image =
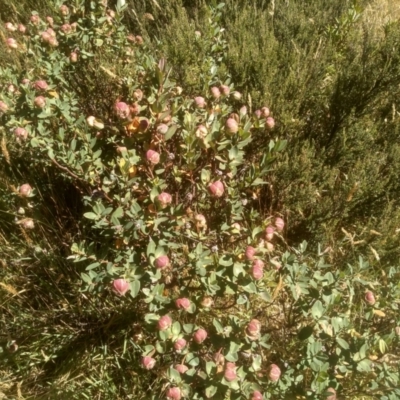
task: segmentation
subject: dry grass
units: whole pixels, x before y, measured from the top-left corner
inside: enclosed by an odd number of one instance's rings
[[[388,23],[400,20],[400,2],[397,0],[373,0],[366,7],[362,15],[362,20],[366,25],[370,27],[371,32],[374,32],[380,36],[383,34],[383,27]]]

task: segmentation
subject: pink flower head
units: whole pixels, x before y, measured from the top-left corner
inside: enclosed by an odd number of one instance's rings
[[[38,108],[44,108],[46,105],[46,98],[42,96],[37,96],[34,100],[34,105]]]
[[[254,114],[257,119],[260,119],[262,115],[262,113],[260,109],[259,109],[255,111]]]
[[[30,18],[30,22],[34,25],[38,25],[40,20],[40,17],[37,15],[32,15]]]
[[[247,115],[247,108],[244,104],[240,109],[239,111],[240,115],[244,116]]]
[[[172,320],[168,315],[164,315],[166,316],[161,317],[158,322],[158,326],[157,324],[159,330],[162,331],[166,330],[170,328],[172,324]]]
[[[229,86],[225,85],[221,85],[219,89],[220,89],[220,91],[224,96],[228,96],[230,94],[230,90]]]
[[[17,29],[11,22],[7,22],[6,24],[5,22],[5,26],[6,30],[10,31],[11,32],[16,31]]]
[[[195,134],[197,138],[203,139],[207,136],[208,132],[207,127],[201,124],[199,125],[198,125],[196,129]]]
[[[238,132],[239,128],[238,122],[233,118],[228,118],[226,122],[225,127],[227,133],[233,134]]]
[[[148,370],[154,368],[156,361],[155,359],[149,356],[144,356],[146,357],[143,357],[141,362],[143,367]]]
[[[197,108],[204,108],[206,105],[205,99],[202,97],[199,96],[194,98],[194,103]]]
[[[249,400],[263,400],[263,396],[261,392],[259,391],[254,391]]]
[[[273,129],[275,125],[275,121],[274,118],[270,117],[266,118],[266,127],[270,130],[272,130]]]
[[[256,280],[258,280],[262,279],[263,275],[263,265],[255,262],[252,266],[251,269],[251,273],[252,277]],[[256,260],[254,261],[258,261],[260,260]]]
[[[53,26],[54,22],[54,19],[52,17],[48,16],[47,15],[46,20],[50,26]]]
[[[142,45],[144,41],[142,37],[142,36],[137,35],[136,34],[135,39],[136,44],[141,45]]]
[[[273,382],[275,382],[279,380],[281,374],[281,370],[280,369],[277,365],[273,364],[269,366],[269,368],[268,378]]]
[[[18,31],[23,34],[26,32],[26,28],[23,24],[19,24],[18,27]]]
[[[229,362],[227,362],[225,366],[224,378],[229,382],[234,381],[236,378],[237,380],[236,367],[235,363]]]
[[[30,185],[26,183],[26,184],[21,185],[19,191],[21,197],[29,197],[32,191],[32,189]]]
[[[163,192],[156,197],[158,198],[156,198],[159,204],[162,209],[167,207],[167,206],[171,204],[172,200],[172,199],[171,195],[165,192]]]
[[[0,116],[2,112],[3,113],[7,112],[9,108],[6,103],[5,103],[2,101],[0,101]]]
[[[154,264],[157,269],[164,269],[170,265],[170,262],[168,256],[164,255],[162,255],[155,259]]]
[[[71,63],[76,63],[78,60],[78,53],[76,52],[71,52],[70,56],[69,56]]]
[[[207,332],[203,329],[199,329],[194,333],[193,338],[194,340],[197,344],[201,344],[207,337],[208,336]]]
[[[220,89],[218,87],[212,86],[210,90],[213,98],[216,99],[218,99],[221,95]]]
[[[214,182],[209,184],[208,188],[211,194],[215,197],[221,197],[224,193],[224,186],[222,182],[220,181],[216,181]]]
[[[66,5],[62,5],[61,7],[60,5],[60,11],[61,15],[66,16],[69,14],[69,9]]]
[[[256,250],[255,248],[251,246],[247,246],[245,253],[245,256],[247,260],[253,260],[256,252]]]
[[[195,217],[195,219],[197,227],[201,228],[205,228],[207,226],[207,222],[205,216],[202,214],[197,214]]]
[[[285,226],[284,220],[282,218],[279,217],[275,218],[275,223],[274,221],[276,229],[278,232],[282,232]]]
[[[24,128],[20,127],[16,127],[14,131],[14,134],[17,140],[26,140],[28,136],[28,132]]]
[[[265,118],[268,118],[270,114],[270,111],[268,107],[265,106],[261,108],[261,116]]]
[[[157,132],[158,134],[165,135],[168,131],[169,128],[168,125],[165,124],[161,124],[157,126]]]
[[[46,31],[41,33],[41,37],[44,42],[49,42],[51,38],[51,35]]]
[[[22,219],[21,224],[24,229],[30,229],[28,230],[34,229],[35,225],[34,226],[34,222],[31,218],[27,218],[23,220]]]
[[[371,291],[367,291],[365,294],[365,299],[366,303],[372,306],[373,305],[374,305],[376,300],[375,299],[374,293]]]
[[[186,365],[182,364],[176,364],[175,366],[174,364],[174,369],[175,369],[181,374],[183,374],[189,369]]]
[[[146,152],[146,159],[152,164],[158,164],[160,160],[160,155],[159,153],[151,149]]]
[[[63,24],[60,29],[61,29],[61,30],[64,34],[68,34],[72,32],[72,28],[70,24]]]
[[[124,279],[117,279],[113,281],[112,286],[113,291],[117,294],[121,296],[124,296],[130,289],[130,284]]]
[[[46,91],[48,89],[48,85],[46,81],[42,80],[38,80],[33,83],[33,88],[38,91]]]
[[[182,395],[181,396],[181,392],[180,388],[176,387],[171,387],[167,390],[166,395],[167,400],[180,400]]]
[[[184,349],[185,348],[187,343],[185,339],[181,338],[180,338],[176,340],[174,344],[174,348],[176,351],[180,351]]]
[[[329,388],[328,387],[327,392],[332,394],[327,397],[326,396],[326,400],[336,400],[336,390],[333,388]]]
[[[258,267],[263,269],[265,265],[264,262],[258,259],[257,259],[255,260],[254,260],[252,265],[254,266],[252,267]]]
[[[269,225],[269,227],[268,225],[265,231],[265,237],[267,241],[271,241],[272,240],[274,235],[275,229],[273,226]]]
[[[46,31],[50,36],[51,37],[55,38],[56,37],[56,33],[52,28],[48,28]]]
[[[116,102],[114,108],[115,112],[119,119],[128,119],[130,116],[130,107],[124,102]]]
[[[246,330],[249,336],[253,337],[257,337],[260,335],[261,327],[261,322],[256,319],[252,319],[247,326]]]
[[[175,301],[176,307],[180,309],[187,310],[190,308],[191,304],[190,300],[186,298],[180,298]]]
[[[17,49],[18,47],[18,45],[15,39],[11,38],[7,38],[6,41],[6,45],[11,49]]]

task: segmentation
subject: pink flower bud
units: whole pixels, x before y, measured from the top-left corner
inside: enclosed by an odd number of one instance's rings
[[[247,115],[247,108],[245,105],[241,107],[239,111],[240,115],[244,116]]]
[[[20,186],[19,193],[21,197],[29,197],[30,193],[31,195],[32,190],[31,186],[28,184],[24,184]]]
[[[138,35],[137,36],[136,34],[135,39],[136,44],[141,45],[142,45],[144,41],[142,37]]]
[[[175,303],[177,308],[187,310],[190,308],[191,304],[189,299],[185,298],[180,298],[175,301]]]
[[[49,41],[48,42],[51,47],[57,47],[59,43],[58,42],[55,37],[50,37]]]
[[[194,103],[197,108],[204,108],[206,105],[205,99],[204,98],[199,96],[200,97],[195,97],[194,99]]]
[[[274,235],[275,229],[273,226],[267,226],[266,230],[265,231],[265,237],[267,241],[271,241],[272,240]]]
[[[143,97],[143,91],[141,89],[137,89],[133,92],[133,96],[136,101],[141,101]]]
[[[8,38],[6,41],[6,45],[11,49],[17,49],[18,47],[18,45],[15,39],[12,38]]]
[[[181,338],[179,339],[177,339],[174,344],[174,348],[176,351],[180,351],[184,349],[185,348],[187,343],[185,339]]]
[[[26,140],[28,136],[28,132],[24,128],[20,127],[18,127],[14,130],[14,134],[17,140]]]
[[[270,112],[269,108],[264,106],[264,107],[261,108],[261,116],[265,118],[269,117],[270,113]]]
[[[26,32],[26,28],[23,24],[19,24],[18,27],[18,31],[23,34]]]
[[[227,96],[230,94],[230,90],[229,86],[225,85],[221,85],[220,88],[219,88],[222,95]]]
[[[50,26],[53,26],[54,22],[53,18],[49,16],[48,17],[47,15],[46,20]]]
[[[213,98],[216,99],[218,99],[221,95],[221,93],[218,87],[213,86],[210,90]]]
[[[204,307],[208,308],[212,307],[212,306],[214,303],[213,299],[210,297],[204,297],[201,302],[201,305]]]
[[[261,327],[261,322],[256,319],[252,319],[247,326],[246,331],[250,337],[257,337],[260,335]]]
[[[6,113],[8,111],[9,107],[8,108],[7,104],[2,101],[0,101],[0,116],[2,113]]]
[[[34,229],[34,221],[32,219],[28,218],[25,219],[21,221],[21,225],[24,229],[28,229],[29,230]]]
[[[176,364],[175,366],[174,364],[174,369],[178,371],[180,374],[184,374],[189,368],[186,365],[182,364]]]
[[[114,109],[118,118],[122,119],[126,119],[129,118],[130,114],[130,110],[129,105],[123,102],[117,102],[114,107]]]
[[[242,96],[242,94],[240,92],[236,91],[235,91],[231,93],[231,95],[234,99],[238,101],[241,100]]]
[[[257,265],[252,264],[254,265],[251,268],[251,273],[252,277],[256,280],[258,280],[262,279],[263,275],[263,268],[260,266],[256,264]]]
[[[279,217],[275,218],[275,223],[274,221],[276,229],[278,232],[282,232],[285,226],[284,220],[282,218]]]
[[[143,367],[147,370],[154,368],[156,361],[155,359],[149,356],[145,356],[144,358],[143,356],[141,363]]]
[[[34,100],[34,105],[38,108],[44,108],[46,105],[46,101],[45,97],[41,96],[37,96]]]
[[[226,133],[233,134],[238,132],[239,128],[238,122],[233,118],[228,118],[225,124]]]
[[[263,400],[263,396],[262,393],[258,391],[254,391],[249,400]]]
[[[56,33],[52,28],[48,28],[46,31],[50,36],[51,37],[55,38],[56,37]]]
[[[224,378],[229,382],[233,381],[236,379],[237,379],[236,369],[236,365],[235,364],[231,362],[227,362],[225,366]]]
[[[124,296],[130,289],[130,284],[124,279],[117,279],[113,281],[112,286],[113,291],[117,294],[121,296]]]
[[[176,387],[171,387],[167,390],[166,395],[167,400],[180,400],[181,398],[181,392],[180,388]]]
[[[76,63],[78,60],[78,53],[76,52],[71,52],[70,56],[69,57],[71,63]]]
[[[207,136],[208,132],[207,128],[203,125],[198,125],[200,126],[197,126],[195,134],[199,139],[203,139]]]
[[[42,32],[41,35],[41,37],[43,41],[48,43],[50,41],[51,37],[51,35],[47,32]]]
[[[162,209],[166,207],[171,204],[172,200],[172,199],[171,195],[165,192],[163,192],[156,197],[158,198],[156,198],[159,204]]]
[[[166,330],[170,328],[172,324],[172,320],[168,315],[164,315],[166,316],[161,317],[158,322],[158,328],[161,332],[162,331]]]
[[[6,25],[5,26],[6,30],[10,31],[11,32],[16,31],[17,29],[12,23],[8,22],[4,24]]]
[[[247,246],[245,253],[245,256],[247,260],[253,260],[254,258],[255,252],[256,254],[256,250],[255,248],[251,246]]]
[[[207,333],[204,329],[199,329],[194,333],[193,338],[193,340],[198,344],[200,344],[206,339],[208,334]]]
[[[170,264],[170,262],[168,256],[164,255],[162,255],[155,259],[154,264],[157,269],[163,269],[169,266]]]
[[[69,14],[69,9],[66,5],[62,5],[61,7],[60,5],[60,11],[61,15],[66,16]]]
[[[60,29],[61,29],[61,30],[64,34],[68,34],[72,32],[72,28],[70,24],[63,24]]]
[[[42,80],[38,80],[33,83],[33,88],[38,91],[46,91],[48,89],[48,85],[46,81]]]
[[[327,391],[327,393],[331,393],[332,394],[327,397],[326,396],[326,400],[336,400],[336,390],[332,388],[328,388]]]
[[[30,18],[30,22],[34,25],[38,25],[40,21],[40,17],[37,15],[32,15]]]
[[[221,197],[224,193],[224,186],[222,182],[220,181],[216,181],[210,184],[209,184],[208,188],[211,194],[215,197]]]
[[[259,109],[255,111],[254,114],[256,118],[260,119],[262,115],[262,113],[260,109]]]
[[[253,267],[255,266],[263,269],[265,265],[264,266],[264,262],[258,259],[257,259],[253,261]]]
[[[371,306],[375,304],[375,297],[373,292],[369,291],[368,290],[365,294],[365,300],[367,304],[371,305]]]
[[[168,125],[165,124],[161,124],[157,126],[157,132],[158,134],[165,135],[168,131],[169,128]]]
[[[267,129],[271,130],[273,129],[275,125],[275,121],[274,118],[270,117],[266,118],[266,125]]]
[[[198,228],[205,228],[207,226],[207,222],[205,216],[201,214],[197,214],[195,217],[196,225]]]
[[[158,164],[160,160],[160,155],[159,153],[151,149],[146,152],[146,159],[152,164]]]
[[[269,368],[268,378],[273,382],[275,382],[279,380],[281,374],[281,370],[280,369],[277,365],[273,364],[269,366]]]
[[[28,85],[30,82],[30,80],[26,78],[24,78],[23,80],[22,78],[21,84],[26,85]]]

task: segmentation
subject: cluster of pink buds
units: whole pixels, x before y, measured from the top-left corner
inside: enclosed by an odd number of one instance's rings
[[[275,125],[275,121],[273,117],[270,116],[270,111],[268,107],[265,106],[255,111],[255,116],[259,119],[263,118],[265,121],[265,125],[269,131],[273,129]]]
[[[251,273],[252,277],[256,280],[258,280],[262,279],[263,275],[264,268],[264,264],[261,260],[257,259],[255,261],[254,259],[251,269]]]

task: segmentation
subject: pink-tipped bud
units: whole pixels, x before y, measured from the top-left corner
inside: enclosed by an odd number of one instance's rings
[[[69,15],[69,9],[66,5],[62,5],[61,7],[60,5],[60,11],[61,15],[65,16]]]
[[[196,137],[200,139],[204,139],[207,135],[208,134],[208,130],[207,130],[206,126],[202,125],[198,125],[195,132]]]
[[[274,382],[278,381],[281,375],[281,371],[279,367],[277,365],[273,364],[269,366],[268,378],[273,382]]]
[[[0,116],[2,113],[6,113],[8,111],[9,107],[8,108],[7,104],[2,101],[0,101]]]
[[[33,88],[38,91],[46,91],[48,89],[48,85],[46,81],[42,80],[38,80],[33,83]]]
[[[8,22],[4,24],[6,25],[5,26],[6,30],[12,32],[17,30],[17,27],[12,24],[13,23]]]
[[[204,98],[199,96],[194,98],[194,103],[197,108],[204,108],[206,106],[206,102]]]
[[[164,255],[162,255],[155,259],[154,264],[157,269],[163,269],[167,268],[170,264],[170,262],[168,256]]]
[[[72,28],[70,24],[63,24],[60,29],[65,35],[66,33],[66,35],[71,33],[72,32]]]
[[[175,302],[177,308],[185,310],[188,310],[191,306],[190,300],[186,298],[179,298],[181,299],[177,299]]]
[[[365,294],[365,302],[371,306],[375,304],[376,300],[375,299],[374,293],[371,291],[367,291]]]
[[[170,328],[172,324],[172,319],[167,315],[164,316],[159,319],[159,320],[157,325],[159,330],[162,331],[166,330]]]
[[[71,63],[76,63],[78,60],[78,53],[76,52],[71,52],[70,56],[69,57]]]
[[[117,279],[113,281],[112,286],[113,291],[117,294],[121,296],[124,296],[130,289],[130,284],[124,279]]]
[[[157,126],[157,132],[158,134],[165,135],[168,131],[169,128],[168,125],[165,124],[161,124]]]
[[[30,18],[30,22],[34,25],[38,25],[40,21],[40,17],[37,15],[32,15]]]
[[[326,400],[336,400],[336,390],[333,388],[328,388],[326,392],[330,394],[326,397]]]
[[[52,17],[48,16],[47,15],[46,20],[50,26],[53,26],[54,22],[54,19]]]
[[[156,360],[153,358],[149,356],[144,356],[146,357],[143,357],[141,362],[143,367],[147,370],[153,369],[156,363]]]
[[[237,380],[236,368],[237,368],[235,364],[231,362],[227,362],[225,366],[224,378],[229,382],[234,381],[236,378]]]
[[[18,44],[15,39],[11,38],[7,38],[6,40],[6,44],[8,48],[12,49],[16,49],[18,48]]]
[[[270,112],[269,108],[264,106],[264,107],[261,108],[261,116],[265,118],[268,118],[270,114]]]
[[[23,24],[19,24],[18,27],[18,31],[23,34],[26,32],[26,28]]]
[[[265,231],[265,238],[267,241],[271,241],[272,240],[274,236],[275,228],[272,226],[267,226],[267,227]]]
[[[254,319],[250,321],[246,328],[246,331],[248,335],[255,338],[259,336],[260,335],[261,327],[261,322],[256,319]]]
[[[255,111],[254,114],[257,119],[260,119],[262,115],[262,113],[260,109],[259,109]]]
[[[154,165],[159,163],[160,159],[160,155],[159,153],[151,149],[146,152],[146,158],[150,163]]]
[[[212,88],[211,86],[210,92],[211,90],[211,94],[214,99],[218,99],[221,95],[220,89],[217,87],[213,86]]]
[[[28,184],[24,184],[20,186],[19,193],[21,197],[29,197],[32,191],[32,187]]]
[[[272,130],[274,128],[275,124],[275,122],[274,118],[270,117],[269,117],[267,118],[266,119],[265,124],[267,128],[267,129]]]
[[[28,132],[24,128],[20,127],[18,127],[14,130],[14,134],[17,140],[26,140],[28,136]]]
[[[170,205],[172,201],[172,199],[171,195],[165,192],[163,192],[156,197],[158,203],[162,209]]]
[[[181,398],[182,397],[180,388],[176,387],[171,387],[167,390],[166,395],[167,400],[180,400]]]
[[[116,115],[121,119],[125,119],[129,118],[130,114],[130,109],[129,105],[124,102],[117,102],[116,104],[115,102],[114,108]]]
[[[247,115],[247,108],[246,106],[242,106],[239,111],[240,115],[243,116]]]
[[[229,86],[225,85],[221,85],[219,88],[222,95],[227,96],[230,94],[230,90]]]
[[[245,253],[245,256],[247,260],[253,260],[254,258],[255,252],[256,254],[256,250],[255,248],[251,246],[247,246]]]
[[[29,218],[27,218],[23,220],[22,219],[21,223],[20,223],[23,228],[29,230],[34,229],[35,225],[33,220]]]
[[[208,335],[206,331],[203,329],[199,329],[194,333],[193,338],[193,339],[197,344],[201,344],[206,339]]]
[[[133,92],[133,96],[136,101],[141,101],[143,98],[143,91],[141,89],[137,89]]]
[[[263,396],[261,392],[259,391],[254,391],[249,400],[263,400]]]
[[[242,94],[240,92],[236,91],[235,91],[231,93],[231,95],[234,99],[238,101],[241,100],[242,96]]]
[[[278,232],[282,232],[285,226],[284,220],[282,218],[278,217],[276,217],[274,222],[276,229]]]
[[[189,368],[186,365],[182,364],[176,364],[175,366],[174,364],[174,369],[178,371],[180,374],[184,374]]]
[[[237,133],[239,129],[239,126],[237,121],[233,118],[228,118],[225,124],[225,129],[227,133],[232,134]]]
[[[263,265],[258,263],[253,263],[252,267],[251,268],[251,273],[252,277],[256,280],[258,280],[262,279],[264,270],[263,269]],[[260,260],[256,260],[254,261],[258,261]]]
[[[224,186],[222,182],[220,181],[216,181],[214,182],[209,184],[208,188],[211,194],[215,197],[221,197],[224,193]]]
[[[210,297],[204,297],[201,302],[201,305],[206,308],[209,308],[213,306],[214,302],[212,298]]]
[[[185,348],[187,344],[186,340],[182,338],[178,339],[177,339],[174,344],[174,349],[179,352]]]
[[[46,101],[45,97],[41,96],[37,96],[34,100],[34,105],[38,108],[44,108],[46,105]]]

